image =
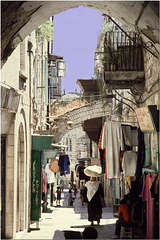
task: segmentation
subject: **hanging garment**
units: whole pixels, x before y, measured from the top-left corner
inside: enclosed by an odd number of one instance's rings
[[[69,174],[69,169],[68,168],[70,164],[69,156],[66,154],[65,155],[61,154],[59,157],[58,165],[59,165],[60,169],[60,173],[61,177],[63,175]]]
[[[152,164],[151,168],[158,172],[159,170],[159,133],[152,133],[151,136],[151,158]]]
[[[106,152],[107,178],[119,178],[120,176],[120,150],[124,150],[124,146],[123,139],[121,124],[116,122],[113,122],[109,121],[104,123],[104,128],[102,136],[102,147],[103,149],[106,148]]]
[[[136,170],[137,158],[137,154],[133,151],[125,151],[123,156],[122,167],[124,175],[124,177],[133,176],[135,175]]]
[[[105,173],[105,156],[104,158],[105,151],[106,150],[102,149],[102,136],[104,124],[103,123],[99,131],[99,140],[98,145],[100,156],[101,165],[102,169],[102,173]]]
[[[147,174],[144,185],[142,191],[142,199],[143,201],[147,201],[147,209],[146,213],[147,227],[147,239],[153,239],[154,235],[154,200],[152,199],[151,190],[150,192],[153,183],[157,175],[158,174],[150,173],[152,174]]]
[[[137,129],[135,130],[136,129],[131,129],[133,128],[129,125],[125,125],[125,127],[123,124],[122,129],[123,133],[126,146],[132,147],[133,146],[138,146],[138,134]]]
[[[102,137],[104,125],[103,123],[100,129],[100,134],[98,144],[98,148],[101,149],[102,149]]]
[[[130,189],[131,189],[131,183],[132,181],[136,181],[136,176],[131,176],[133,177],[129,176],[125,178],[127,179],[126,180]]]
[[[125,144],[128,146],[132,146],[131,135],[131,127],[129,126],[122,126],[123,136],[124,134]]]
[[[43,169],[42,172],[42,193],[45,193],[46,191],[46,177]]]
[[[144,138],[144,134],[145,133],[141,132],[140,128],[138,128],[138,147],[137,160],[136,173],[136,177],[141,177],[142,175],[142,169],[145,159],[145,149]]]
[[[150,149],[151,143],[151,133],[149,133],[145,132],[144,135],[145,149],[145,160],[143,166],[144,167],[150,167],[151,165],[151,153]]]
[[[105,155],[105,150],[101,149],[99,149],[100,157],[101,164],[102,170],[103,175],[105,172],[105,160],[104,153]]]
[[[50,170],[50,163],[47,163],[45,167],[45,172],[47,176],[47,183],[49,184],[50,183],[54,183],[56,181],[56,177],[53,171]]]

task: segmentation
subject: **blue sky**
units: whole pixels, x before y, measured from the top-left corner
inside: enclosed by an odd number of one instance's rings
[[[62,90],[65,89],[66,93],[75,91],[76,88],[80,93],[80,89],[76,82],[79,78],[86,79],[90,78],[93,73],[94,75],[94,56],[97,45],[97,41],[102,25],[102,19],[103,21],[102,13],[98,11],[80,6],[80,7],[74,9],[70,9],[54,16],[54,28],[53,51],[54,55],[62,56],[64,61],[66,62],[66,76],[62,78]]]

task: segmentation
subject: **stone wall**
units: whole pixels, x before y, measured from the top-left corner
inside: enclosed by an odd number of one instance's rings
[[[159,59],[152,55],[152,54],[145,50],[144,53],[144,61],[145,79],[145,87],[142,99],[142,106],[153,105],[157,105],[159,110]]]

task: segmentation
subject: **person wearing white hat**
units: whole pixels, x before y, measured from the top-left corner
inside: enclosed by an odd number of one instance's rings
[[[87,182],[85,186],[84,193],[85,194],[87,195],[88,203],[88,221],[90,221],[92,226],[93,224],[94,226],[94,221],[97,221],[98,225],[100,224],[100,220],[102,216],[102,205],[104,205],[104,194],[102,184],[95,178],[101,175],[101,172],[98,166],[88,166],[84,171],[84,172],[87,176],[91,176],[91,177],[90,181]]]

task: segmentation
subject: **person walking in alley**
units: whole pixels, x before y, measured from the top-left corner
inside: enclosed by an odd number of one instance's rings
[[[57,196],[57,200],[56,203],[57,201],[57,206],[62,206],[60,205],[61,195],[61,191],[60,187],[57,187],[57,192],[56,190]]]
[[[95,165],[96,166],[90,166],[86,168],[85,168],[84,172],[87,176],[91,176],[91,179],[85,185],[84,194],[88,195],[87,196],[88,202],[88,219],[91,223],[91,225],[94,225],[94,221],[97,221],[98,225],[100,224],[100,220],[102,216],[102,205],[104,205],[104,194],[102,185],[97,179],[97,177],[101,175],[101,168]]]
[[[68,206],[73,206],[73,202],[72,189],[69,189],[68,200]]]
[[[83,181],[84,180],[81,180],[80,185],[80,192],[81,204],[83,207],[84,203],[83,205],[84,199],[84,191],[85,185]]]

